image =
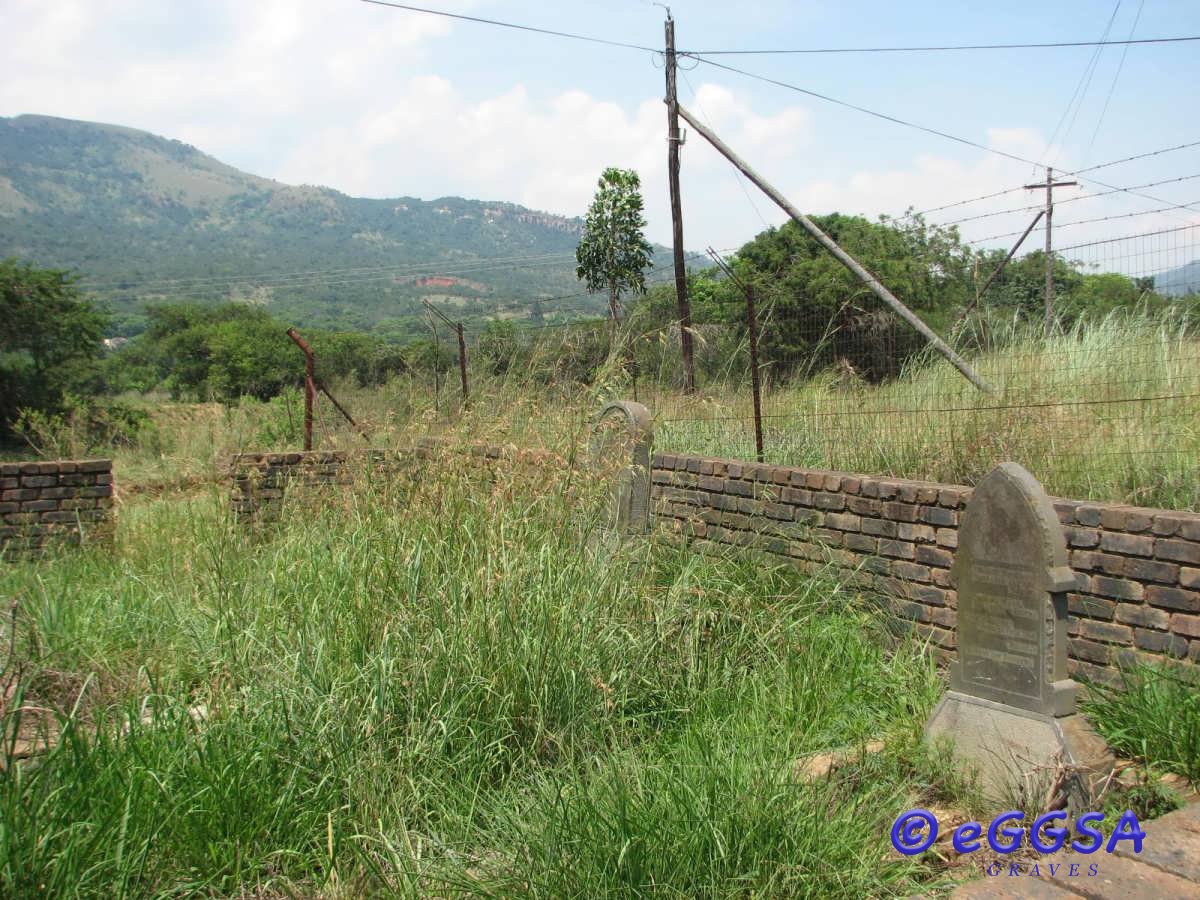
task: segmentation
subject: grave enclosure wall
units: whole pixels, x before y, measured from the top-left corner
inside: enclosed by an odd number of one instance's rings
[[[113,491],[112,461],[103,459],[0,463],[0,555],[36,553],[56,541],[79,542],[82,537],[105,539],[111,535],[111,511]]]
[[[959,518],[973,492],[966,486],[911,481],[657,452],[652,459],[652,502],[657,524],[695,542],[750,547],[789,559],[806,571],[829,569],[851,576],[861,586],[888,595],[896,612],[906,619],[946,657],[955,656],[957,599],[950,573],[958,540]],[[1117,677],[1116,665],[1133,657],[1160,661],[1167,658],[1200,663],[1200,514],[1055,498],[1054,506],[1065,532],[1071,567],[1081,575],[1079,592],[1068,593],[1068,649],[1070,672],[1109,682]]]
[[[909,621],[944,657],[954,658],[956,647],[957,597],[950,573],[957,544],[959,519],[973,491],[968,487],[657,452],[651,462],[653,516],[656,526],[699,544],[744,546],[786,558],[808,572],[830,568],[865,588],[889,595],[895,613]],[[1071,673],[1109,682],[1117,676],[1117,664],[1132,657],[1153,660],[1173,659],[1200,663],[1200,514],[1058,499],[1053,503],[1065,533],[1072,569],[1081,574],[1080,591],[1069,593],[1068,651]],[[431,443],[406,450],[368,453],[324,452],[240,455],[233,460],[233,509],[243,520],[277,510],[289,485],[315,486],[352,483],[356,469],[410,468],[420,460],[449,449]],[[470,465],[484,469],[502,457],[546,467],[567,464],[551,454],[478,445],[464,449]]]

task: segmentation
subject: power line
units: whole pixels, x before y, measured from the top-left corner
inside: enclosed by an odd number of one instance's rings
[[[883,113],[792,84],[761,75],[698,56],[693,57],[714,67],[724,69],[750,78],[781,87],[863,113],[867,115],[927,133],[1021,163],[1038,167],[1045,167],[1044,163],[1032,160],[936,129]],[[1140,193],[1133,189],[1123,188],[1092,178],[1086,180],[1103,187],[1127,193],[1160,203],[1167,202],[1162,198]],[[1200,200],[1186,206],[1194,206]]]
[[[1130,45],[1125,43],[1119,63],[1108,92],[1094,131],[1084,154],[1085,159],[1090,153],[1097,138],[1124,67]],[[1140,0],[1137,12],[1129,33],[1129,38],[1131,39],[1140,20],[1146,0]]]
[[[480,24],[483,24],[552,36],[655,53],[662,53],[661,48],[654,48],[613,40],[502,21],[424,8],[383,0],[360,0],[366,3],[413,12],[416,12]]]
[[[832,97],[828,95],[712,60],[696,54],[691,54],[692,57],[711,66],[800,93],[889,122],[907,127],[997,155],[1023,164],[1044,167],[1044,163],[1032,160],[930,127]]]
[[[1200,141],[1193,141],[1187,143],[1159,149],[1114,160],[1069,172],[1062,172],[1064,176],[1077,176],[1084,173],[1181,150],[1200,146]],[[974,203],[982,200],[991,199],[1024,190],[1023,186],[1004,190],[957,201],[940,206],[908,214],[904,217],[914,217]]]
[[[995,198],[1020,191],[1025,190],[1024,186],[1020,186],[992,193],[957,201],[940,206],[920,211],[905,214],[904,218],[913,218],[944,210],[977,202],[982,200]]]
[[[1056,202],[1056,207],[1069,203],[1093,199],[1124,191],[1170,184],[1200,178],[1200,173],[1138,185],[1123,189],[1119,188],[1070,198]],[[1013,208],[970,216],[938,223],[938,227],[945,227],[966,222],[1003,215],[1036,210],[1042,206],[1024,206],[1026,207]]]
[[[1081,174],[1129,162],[1160,155],[1166,153],[1200,146],[1200,141],[1194,141],[1187,143],[1181,144],[1127,157],[1064,173],[1062,174],[1079,176]]]
[[[1110,189],[1109,193],[1119,192],[1160,203],[1170,202],[1163,198],[1144,193],[1134,188],[1127,188],[1118,186],[1093,178],[1083,176],[1075,175],[1082,180]],[[1186,204],[1168,207],[1160,211],[1164,211],[1176,209],[1190,209],[1200,203],[1200,201],[1193,201]],[[1153,209],[1145,212],[1153,212]]]
[[[930,52],[1087,47],[1122,46],[1141,44],[1164,44],[1200,41],[1200,36],[1179,36],[1173,37],[1113,40],[1056,42],[1033,42],[1021,43],[924,46],[868,47],[806,48],[793,49],[701,50],[679,51],[679,55],[697,56],[702,55],[777,55]]]
[[[1100,46],[1096,46],[1092,53],[1076,87],[1042,154],[1048,153],[1051,149],[1068,116],[1071,115],[1071,122],[1064,136],[1064,140],[1073,128],[1079,112],[1082,106],[1104,48]],[[1101,37],[1101,41],[1106,40],[1111,30],[1121,6],[1123,0],[1117,0]],[[1073,105],[1075,110],[1073,115],[1071,112]],[[1078,97],[1078,105],[1075,104]]]
[[[1058,224],[1054,225],[1055,229],[1085,224],[1128,218],[1186,208],[1200,204],[1200,200],[1156,209],[1101,217]],[[1018,235],[1023,232],[1018,231],[994,235],[966,242],[970,244],[977,244],[985,241]],[[1040,226],[1037,230],[1043,230]]]

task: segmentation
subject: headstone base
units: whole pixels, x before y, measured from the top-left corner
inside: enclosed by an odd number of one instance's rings
[[[1060,717],[1028,711],[950,690],[929,718],[924,731],[928,739],[950,738],[954,742],[956,759],[977,771],[986,800],[1042,808],[1056,793],[1066,797],[1068,811],[1073,815],[1090,810],[1101,786],[1112,771],[1115,760],[1106,743],[1079,713]]]

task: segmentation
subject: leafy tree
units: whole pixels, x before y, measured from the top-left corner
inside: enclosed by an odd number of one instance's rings
[[[100,365],[106,316],[81,297],[72,277],[65,271],[37,268],[13,259],[0,260],[0,432],[9,433],[21,410],[53,413],[61,409],[68,395],[91,396],[103,388]]]
[[[984,298],[984,305],[1018,310],[1024,316],[1034,319],[1044,316],[1045,302],[1045,254],[1043,250],[1036,250],[1018,258],[1014,258],[992,284]],[[1054,292],[1059,301],[1069,297],[1083,285],[1084,276],[1067,260],[1055,255],[1053,269]],[[1007,251],[998,248],[979,255],[980,280],[985,279],[1003,259]]]
[[[207,306],[192,304],[166,304],[149,307],[147,329],[114,356],[114,368],[127,372],[126,386],[145,390],[161,385],[175,397],[235,399],[246,394],[266,401],[288,386],[302,383],[304,366],[303,353],[285,336],[286,326],[261,308],[238,304]],[[327,382],[349,376],[363,386],[381,383],[406,366],[402,353],[369,334],[305,330],[317,358],[317,376]]]
[[[586,282],[589,292],[608,290],[610,318],[618,319],[620,295],[626,291],[645,293],[644,270],[651,265],[654,250],[643,234],[646,225],[638,175],[633,171],[610,167],[604,170],[599,180],[597,190],[585,220],[584,233],[576,249],[577,277]]]
[[[858,278],[844,268],[828,251],[792,221],[779,228],[768,229],[740,249],[731,262],[740,278],[757,286],[764,325],[760,341],[760,358],[778,378],[802,368],[809,372],[842,360],[866,378],[877,379],[897,375],[905,359],[925,346],[922,338],[896,318]],[[813,220],[936,330],[945,328],[969,294],[972,253],[961,244],[956,230],[927,226],[920,217],[872,222],[862,217],[831,214]],[[741,312],[734,303],[725,317],[741,322]]]

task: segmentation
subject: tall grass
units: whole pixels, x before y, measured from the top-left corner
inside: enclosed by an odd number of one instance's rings
[[[1085,707],[1088,714],[1098,722],[1102,734],[1111,745],[1125,756],[1149,762],[1159,769],[1179,774],[1200,786],[1200,672],[1177,667],[1165,668],[1142,665],[1123,672],[1121,683],[1116,686],[1095,685]]]
[[[767,387],[764,396],[765,458],[770,462],[957,483],[973,483],[999,462],[1013,459],[1028,468],[1055,495],[1182,509],[1200,509],[1200,341],[1191,322],[1122,312],[1048,337],[1020,319],[992,321],[962,351],[997,393],[982,394],[931,352],[911,360],[901,377],[876,385],[829,371]],[[319,449],[402,446],[434,433],[517,446],[558,449],[571,444],[606,399],[636,395],[655,412],[657,449],[744,459],[755,457],[750,392],[741,358],[729,357],[722,376],[690,397],[653,380],[654,372],[643,371],[635,386],[622,371],[622,358],[613,356],[587,385],[566,379],[549,384],[529,378],[530,368],[544,373],[553,361],[535,359],[529,368],[493,375],[478,364],[471,371],[471,401],[463,404],[456,382],[444,383],[436,395],[430,378],[407,374],[377,389],[335,384],[336,394],[368,432],[368,440],[348,425],[322,397],[317,402],[316,441]],[[294,449],[301,443],[302,400],[296,391],[266,403],[247,399],[235,405],[166,403],[144,399],[158,426],[131,446],[112,448],[121,484],[173,487],[217,482],[230,454],[249,450]]]
[[[1116,314],[1048,337],[1015,320],[993,323],[981,348],[968,355],[970,363],[997,391],[990,395],[974,389],[952,366],[929,353],[913,361],[900,378],[875,386],[828,373],[768,391],[764,403],[766,458],[771,461],[857,472],[972,484],[998,462],[1013,459],[1032,471],[1052,494],[1182,509],[1200,509],[1200,341],[1189,323]],[[752,459],[753,439],[749,389],[741,385],[719,385],[689,402],[663,396],[658,402],[670,412],[661,423],[657,441],[659,448]]]
[[[135,502],[123,509],[115,552],[88,551],[0,571],[0,591],[20,600],[12,641],[21,678],[4,718],[7,774],[0,781],[0,893],[6,896],[235,894],[593,896],[651,893],[666,895],[877,896],[910,893],[936,872],[887,852],[887,828],[898,811],[944,793],[942,772],[914,750],[916,735],[941,686],[920,645],[891,637],[863,597],[761,560],[699,556],[669,543],[612,546],[594,539],[590,487],[552,477],[540,485],[504,475],[492,480],[449,465],[418,480],[366,485],[319,511],[294,509],[283,523],[250,531],[230,525],[218,494]],[[813,784],[794,780],[791,765],[802,753],[863,743],[885,737],[887,749]],[[13,757],[17,738],[41,724],[57,734],[52,750],[23,762]]]

